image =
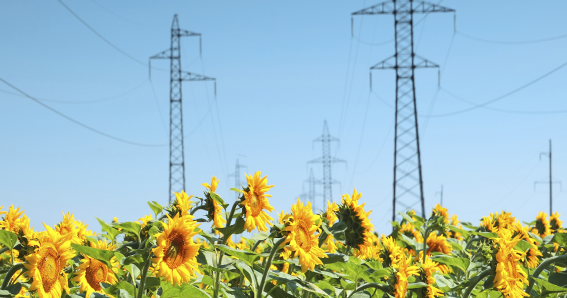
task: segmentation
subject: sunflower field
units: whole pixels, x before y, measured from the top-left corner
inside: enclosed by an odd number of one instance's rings
[[[144,216],[137,222],[119,222],[116,217],[111,224],[99,219],[102,234],[94,233],[68,213],[63,215],[63,220],[54,227],[44,224],[45,231],[37,231],[30,227],[30,219],[18,208],[0,209],[0,297],[79,298],[205,298],[214,297],[245,298],[330,297],[335,298],[402,297],[567,297],[567,234],[557,212],[549,216],[542,211],[533,222],[524,224],[505,211],[484,216],[478,225],[459,221],[456,215],[449,216],[447,209],[437,204],[428,218],[423,218],[410,211],[400,214],[400,222],[392,222],[393,232],[389,235],[378,235],[370,221],[371,210],[365,210],[359,193],[345,194],[339,204],[329,202],[327,208],[319,214],[314,213],[309,202],[306,206],[299,200],[275,220],[267,214],[275,210],[268,201],[271,185],[267,185],[267,179],[258,172],[247,176],[247,185],[241,189],[230,189],[239,193],[239,199],[231,205],[225,203],[216,193],[218,181],[214,176],[211,183],[203,183],[204,193],[203,197],[189,196],[184,192],[176,193],[176,200],[166,207],[154,202],[147,203],[153,214]]]

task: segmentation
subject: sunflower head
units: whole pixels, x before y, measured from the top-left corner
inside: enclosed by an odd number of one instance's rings
[[[338,205],[337,203],[328,201],[328,205],[326,210],[322,215],[327,221],[328,226],[330,227],[336,222],[338,218],[336,214],[337,211],[339,210]]]
[[[404,253],[402,249],[396,242],[393,237],[385,237],[383,234],[380,241],[381,243],[381,248],[379,256],[383,261],[385,267],[396,267],[399,262],[400,262],[401,258]]]
[[[38,234],[36,242],[37,246],[36,250],[25,257],[26,262],[24,265],[27,270],[26,274],[28,278],[33,280],[29,289],[31,291],[36,291],[40,298],[60,298],[63,290],[69,293],[66,274],[64,271],[67,261],[72,258],[74,254],[70,247],[72,234],[62,235],[50,227],[44,224],[46,231]]]
[[[414,228],[416,227],[412,224],[408,222],[409,223],[404,223],[401,225],[400,232],[405,235],[411,238],[415,238],[417,242],[423,242],[423,237],[419,231]]]
[[[498,238],[494,238],[494,248],[496,249],[496,253],[494,257],[495,261],[495,267],[494,288],[503,293],[504,297],[515,297],[530,296],[522,290],[528,283],[527,274],[520,265],[523,253],[514,248],[517,243],[521,240],[519,235],[512,237],[512,232],[507,229],[500,229],[498,232]]]
[[[552,232],[555,233],[560,229],[562,228],[562,223],[563,223],[559,218],[560,214],[558,212],[554,212],[550,217],[549,224],[550,222],[550,227]]]
[[[210,185],[207,183],[202,183],[202,185],[208,189],[209,189],[210,192],[216,192],[216,190],[219,180],[214,176],[213,175],[212,180]]]
[[[421,264],[420,279],[424,281],[429,285],[425,288],[422,288],[423,293],[421,294],[425,297],[429,298],[433,298],[443,296],[443,291],[435,287],[434,288],[435,281],[434,274],[437,272],[443,272],[439,264],[435,262],[430,258],[426,256],[425,262]]]
[[[432,212],[432,216],[439,216],[444,218],[446,223],[448,224],[449,222],[449,218],[448,209],[443,207],[439,204],[438,204],[433,208]]]
[[[222,215],[223,210],[223,206],[216,200],[221,200],[215,192],[218,184],[218,179],[214,176],[213,176],[211,184],[205,183],[201,184],[209,190],[204,193],[206,198],[204,207],[207,212],[207,216],[209,221],[213,221],[214,228],[223,228],[226,221]],[[215,231],[220,236],[220,232],[215,230]]]
[[[244,189],[241,204],[244,207],[246,219],[244,227],[249,233],[254,229],[267,232],[268,230],[265,224],[272,226],[271,220],[273,220],[264,210],[271,212],[275,210],[269,203],[267,197],[271,197],[271,195],[265,193],[274,185],[267,185],[267,176],[261,177],[261,172],[257,171],[253,176],[245,174],[248,184],[248,186]]]
[[[536,222],[534,230],[537,234],[543,238],[551,234],[551,228],[548,220],[547,219],[547,214],[544,212],[539,212],[538,216],[536,218]]]
[[[292,252],[295,252],[294,257],[298,257],[302,272],[304,273],[308,270],[314,270],[315,264],[323,264],[320,259],[327,257],[323,250],[318,245],[318,234],[317,232],[321,223],[320,217],[312,213],[312,207],[310,201],[306,206],[298,199],[296,204],[292,206],[292,213],[289,219],[289,225],[283,230],[289,232],[284,243],[289,245],[285,248]]]
[[[114,268],[110,268],[105,264],[95,259],[85,255],[81,262],[81,264],[78,269],[77,275],[70,280],[77,282],[80,287],[80,291],[86,293],[84,297],[90,297],[92,293],[96,292],[105,294],[100,284],[102,282],[110,284],[116,284],[117,279],[114,273],[117,269],[118,262],[115,261],[115,257],[112,258],[111,263]],[[96,248],[104,250],[114,250],[115,248],[114,244],[109,244],[104,241],[100,241],[96,242],[90,242],[90,246]]]
[[[199,272],[198,265],[196,258],[199,252],[200,245],[194,242],[193,237],[199,232],[197,228],[199,224],[191,220],[188,220],[182,216],[177,215],[172,218],[168,216],[168,223],[163,224],[164,228],[163,232],[156,234],[157,246],[152,251],[156,257],[152,259],[155,269],[156,275],[163,278],[171,283],[180,285],[185,282],[189,282],[192,277],[196,276],[194,272]]]
[[[452,248],[452,246],[447,242],[446,238],[442,235],[437,235],[437,233],[433,232],[434,233],[430,233],[427,239],[427,244],[428,248],[427,253],[429,255],[433,252],[440,252],[446,254],[451,254]]]
[[[397,262],[397,267],[393,267],[397,269],[395,278],[394,291],[394,298],[406,298],[407,288],[409,283],[408,278],[413,275],[419,275],[419,267],[411,264],[412,259],[404,254],[403,253],[398,264]]]
[[[367,244],[370,245],[370,240],[369,238],[372,233],[373,227],[368,217],[371,212],[364,212],[363,208],[365,204],[359,205],[358,201],[362,194],[357,192],[355,188],[352,197],[347,194],[343,195],[342,199],[342,203],[338,208],[336,214],[340,222],[344,222],[348,228],[345,231],[345,244],[354,248],[359,248],[359,246]]]
[[[20,207],[16,208],[14,208],[12,204],[7,211],[4,211],[0,212],[0,215],[4,214],[4,218],[0,221],[0,229],[2,229],[14,232],[14,233],[18,233],[19,229],[19,228],[22,223],[23,218],[20,218],[24,212],[24,210],[20,211]]]

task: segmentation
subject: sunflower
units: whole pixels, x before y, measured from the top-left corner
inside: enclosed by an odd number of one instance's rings
[[[521,240],[519,236],[512,238],[512,232],[506,229],[501,229],[498,233],[498,238],[494,238],[494,245],[497,250],[495,260],[497,261],[494,280],[494,287],[504,295],[504,297],[513,297],[530,296],[522,290],[528,283],[527,275],[522,268],[519,261],[521,260],[523,253],[515,249],[514,246]]]
[[[236,244],[236,246],[239,250],[243,250],[251,248],[250,247],[248,243],[245,239],[246,238],[240,238],[240,242]]]
[[[497,212],[493,214],[491,212],[490,216],[482,218],[481,226],[485,227],[487,231],[496,233],[501,229],[512,229],[516,222],[516,218],[511,216],[511,213],[503,211],[501,213]]]
[[[401,225],[400,233],[401,232],[405,235],[411,238],[416,238],[414,239],[418,242],[423,242],[423,237],[420,232],[416,230],[414,225],[408,222]]]
[[[547,219],[547,214],[544,212],[539,212],[538,216],[536,218],[536,222],[535,226],[532,231],[533,232],[543,238],[551,234],[551,228],[548,220]]]
[[[246,211],[246,221],[244,227],[250,233],[255,227],[259,231],[267,232],[268,230],[266,224],[272,226],[271,220],[273,220],[264,210],[271,212],[275,210],[269,203],[267,197],[271,197],[271,195],[265,193],[274,185],[267,185],[267,176],[261,178],[261,172],[257,171],[253,176],[246,175],[248,186],[243,193],[244,198],[241,203],[244,207]]]
[[[326,218],[328,222],[328,226],[331,227],[333,226],[334,222],[336,222],[338,218],[336,214],[336,211],[338,211],[338,205],[335,203],[328,202],[327,210],[326,210],[325,214],[325,218]],[[334,237],[332,234],[328,234],[325,240],[324,239],[324,244],[323,246],[327,252],[332,253],[336,252],[337,251],[337,247],[334,241]]]
[[[223,217],[222,214],[223,209],[221,205],[208,194],[206,194],[207,199],[206,202],[206,207],[205,207],[208,212],[207,216],[209,220],[213,220],[213,224],[215,228],[223,228],[226,221]],[[219,180],[213,175],[212,180],[210,185],[206,183],[201,184],[209,190],[209,192],[215,193]],[[215,230],[216,234],[220,235],[220,232]]]
[[[184,192],[186,191],[181,191],[181,193],[174,192],[174,193],[176,197],[176,202],[175,204],[181,215],[182,216],[184,216],[188,214],[190,209],[191,209],[191,205],[195,202],[189,200],[193,197],[191,196],[193,195],[189,196]]]
[[[530,227],[526,226],[522,226],[520,222],[517,220],[512,231],[514,231],[514,237],[518,237],[521,239],[526,241],[532,245],[532,246],[527,252],[522,255],[522,259],[520,261],[523,265],[529,268],[536,268],[539,264],[539,257],[543,256],[539,250],[535,239],[531,238],[529,234]]]
[[[199,252],[200,244],[194,243],[193,238],[199,231],[195,231],[199,224],[191,220],[186,220],[184,217],[177,214],[172,218],[168,215],[168,223],[163,223],[164,231],[155,235],[157,239],[157,246],[152,251],[156,257],[152,259],[155,267],[156,275],[163,278],[171,283],[180,285],[190,280],[191,276],[195,276],[195,272],[200,273],[196,259]]]
[[[452,250],[452,246],[448,243],[445,237],[441,235],[437,235],[434,231],[434,233],[430,233],[427,239],[427,247],[428,245],[427,255],[431,255],[432,252],[441,252],[445,254],[450,254]]]
[[[346,245],[364,252],[370,247],[372,246],[371,238],[373,227],[368,217],[372,211],[364,212],[363,208],[365,204],[359,205],[358,201],[362,194],[357,192],[355,188],[352,197],[347,194],[343,195],[342,199],[342,203],[339,207],[339,209],[336,213],[340,222],[344,222],[348,228],[345,231]]]
[[[439,204],[438,204],[433,208],[432,212],[432,216],[439,216],[444,218],[445,219],[445,223],[449,224],[449,218],[448,209],[443,207]]]
[[[399,263],[401,259],[403,254],[404,254],[400,246],[398,246],[393,237],[385,237],[383,234],[380,243],[381,241],[381,247],[380,258],[384,260],[384,267],[396,267],[398,263]]]
[[[550,221],[549,219],[550,224],[550,228],[552,233],[556,233],[558,230],[562,228],[562,223],[563,223],[559,218],[560,214],[558,212],[554,212],[550,217]]]
[[[434,273],[438,271],[443,272],[445,268],[441,268],[438,263],[435,262],[428,257],[427,256],[425,262],[421,264],[421,272],[420,274],[421,278],[427,282],[428,286],[427,285],[425,296],[428,298],[432,298],[439,297],[443,296],[443,291],[435,287],[434,286],[435,282]]]
[[[78,238],[83,241],[85,241],[87,236],[92,236],[96,235],[95,233],[90,230],[87,229],[88,225],[83,222],[77,221],[76,222],[77,229],[76,234],[77,238]]]
[[[397,263],[395,268],[397,269],[396,278],[396,282],[394,286],[394,294],[395,298],[405,298],[407,291],[408,282],[408,278],[413,275],[419,275],[419,268],[415,265],[411,265],[411,258],[406,257],[406,255],[402,253],[399,263]]]
[[[363,251],[359,250],[355,250],[354,252],[354,256],[362,259],[366,259],[377,260],[381,262],[383,262],[383,260],[380,256],[381,251],[381,247],[379,239],[377,235],[377,234],[372,233],[370,236],[370,241],[371,245],[369,246],[365,246],[365,250]]]
[[[85,297],[90,297],[92,293],[97,292],[107,295],[103,290],[100,284],[102,282],[113,285],[118,282],[114,272],[115,268],[110,268],[105,264],[95,259],[85,255],[81,262],[81,264],[78,269],[77,275],[70,280],[77,282],[80,287],[80,291],[86,293]],[[96,243],[91,241],[91,247],[99,249],[113,251],[116,247],[110,243],[110,245],[103,241],[99,241]],[[111,262],[113,266],[118,264],[113,256]]]
[[[14,233],[18,233],[21,220],[20,217],[24,212],[24,210],[20,211],[19,211],[21,207],[15,208],[11,205],[6,213],[6,211],[4,211],[0,212],[0,214],[5,214],[4,219],[0,221],[0,229],[2,229],[14,232]]]
[[[24,265],[27,270],[26,274],[28,278],[33,279],[29,290],[37,292],[39,298],[60,298],[64,289],[69,295],[69,290],[67,282],[67,276],[64,269],[68,260],[74,257],[74,252],[70,249],[72,234],[62,235],[50,227],[44,224],[46,231],[38,234],[37,245],[35,252],[25,257],[26,261]]]
[[[118,223],[119,222],[117,217],[113,217],[113,221],[111,222],[115,223]]]
[[[449,238],[455,238],[453,239],[463,240],[461,233],[452,231],[447,231],[447,234]],[[461,229],[463,228],[463,226],[459,224],[460,220],[459,221],[457,215],[453,214],[455,215],[452,215],[450,224],[457,227]]]
[[[325,258],[327,257],[323,250],[318,245],[318,235],[316,233],[320,225],[320,216],[313,214],[310,201],[306,206],[298,199],[296,204],[291,207],[292,213],[290,216],[290,225],[286,227],[283,230],[289,232],[284,243],[284,244],[288,244],[287,250],[295,252],[294,257],[299,256],[299,262],[301,265],[302,272],[304,273],[308,270],[313,270],[316,264],[323,264],[319,258]]]

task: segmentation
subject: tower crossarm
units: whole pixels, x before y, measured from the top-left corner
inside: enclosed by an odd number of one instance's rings
[[[370,68],[371,70],[380,69],[388,69],[407,68],[411,68],[411,65],[396,65],[396,56],[394,55],[374,65]],[[439,68],[439,65],[428,60],[424,58],[414,54],[414,63],[413,68]]]
[[[182,71],[182,75],[180,79],[180,81],[215,81],[216,83],[216,78],[209,77],[202,75],[184,71]]]
[[[364,15],[385,14],[392,14],[395,10],[394,1],[386,1],[372,6],[352,13],[353,17],[355,15]]]
[[[199,36],[200,38],[201,34],[199,33],[194,32],[187,30],[181,29],[177,29],[172,33],[176,34],[181,37],[186,37]]]
[[[455,12],[455,10],[435,4],[423,1],[415,1],[411,10],[405,9],[400,10],[396,10],[395,5],[395,1],[386,1],[352,13],[351,16],[360,15],[390,14],[403,13],[421,13],[444,12]]]
[[[171,49],[167,49],[155,55],[150,57],[149,59],[170,59],[172,58],[171,53]]]
[[[314,159],[310,161],[307,162],[310,163],[346,163],[346,161],[341,159],[335,158],[337,157],[332,157],[328,159],[322,158],[324,157],[321,157]]]

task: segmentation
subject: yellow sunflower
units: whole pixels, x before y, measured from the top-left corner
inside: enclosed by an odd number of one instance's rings
[[[113,271],[117,268],[110,268],[105,264],[95,259],[85,255],[81,262],[81,264],[78,269],[77,275],[70,280],[77,282],[80,287],[80,292],[86,292],[85,297],[90,297],[92,293],[96,292],[108,295],[103,290],[100,284],[102,282],[107,283],[111,285],[117,283],[117,279]],[[111,251],[115,249],[114,245],[108,244],[104,241],[97,241],[99,243],[91,242],[91,247]],[[113,256],[111,262],[113,266],[118,264]]]
[[[417,242],[423,242],[423,237],[419,231],[415,229],[414,225],[408,222],[409,223],[406,223],[402,224],[400,231],[401,232],[405,235],[411,238],[415,238]]]
[[[431,255],[432,252],[441,252],[445,254],[451,254],[452,248],[452,247],[447,241],[445,237],[441,235],[437,235],[436,232],[432,232],[434,233],[430,233],[427,239],[427,247],[428,245],[427,255]]]
[[[72,234],[67,234],[63,236],[50,227],[44,224],[46,231],[38,234],[37,245],[35,252],[25,257],[26,261],[24,265],[27,270],[26,274],[28,278],[33,279],[29,290],[37,292],[39,298],[60,298],[63,290],[69,294],[67,276],[64,271],[67,261],[74,257],[74,253],[70,246]]]
[[[443,291],[435,287],[434,286],[435,282],[434,273],[438,271],[443,272],[445,268],[440,268],[439,264],[435,262],[428,257],[427,256],[425,262],[421,264],[421,278],[427,282],[428,286],[426,289],[426,298],[432,298],[439,297],[443,296]]]
[[[513,297],[530,296],[522,290],[528,283],[527,275],[522,268],[519,261],[521,260],[523,253],[515,249],[514,246],[521,240],[519,236],[512,238],[512,232],[507,229],[499,229],[498,234],[499,238],[494,238],[494,245],[497,250],[495,258],[497,262],[494,280],[494,287],[504,295],[504,297]]]
[[[394,286],[394,294],[395,298],[405,298],[407,291],[408,282],[408,278],[413,275],[419,275],[419,268],[415,265],[411,265],[411,258],[406,257],[403,253],[399,262],[395,268],[397,269],[396,276],[396,282]]]
[[[328,202],[327,210],[326,211],[325,216],[328,222],[328,227],[332,227],[335,222],[336,222],[338,218],[336,214],[336,211],[338,211],[338,207],[337,203],[334,203]],[[324,243],[323,247],[327,252],[332,253],[336,252],[337,251],[337,247],[333,235],[329,234],[324,241]]]
[[[363,208],[365,205],[364,203],[360,205],[358,201],[361,197],[362,194],[357,192],[355,188],[352,197],[347,194],[343,195],[342,199],[342,203],[339,207],[339,211],[336,212],[340,222],[344,222],[347,227],[345,234],[346,239],[345,244],[359,250],[364,254],[372,245],[371,237],[373,229],[373,226],[368,217],[372,211],[365,212]]]
[[[119,222],[117,217],[113,217],[113,221],[111,222],[115,223],[118,223]]]
[[[248,243],[245,239],[246,238],[240,238],[240,242],[236,244],[236,246],[239,250],[243,250],[251,248],[250,247]]]
[[[523,265],[529,268],[536,268],[539,264],[539,257],[543,256],[537,247],[537,243],[534,239],[530,237],[529,233],[530,227],[526,226],[522,226],[520,222],[516,221],[515,225],[513,230],[515,234],[514,236],[526,241],[532,245],[532,246],[527,253],[524,253],[520,261]]]
[[[398,246],[395,240],[391,236],[386,238],[383,234],[380,240],[382,249],[380,256],[384,261],[384,267],[396,267],[402,258],[403,252],[400,246]]]
[[[314,270],[315,264],[323,264],[319,258],[325,258],[327,257],[323,250],[318,245],[318,235],[316,233],[320,225],[320,217],[312,213],[312,207],[310,201],[306,206],[298,199],[296,204],[292,206],[291,223],[283,230],[289,232],[284,244],[289,244],[288,249],[291,251],[295,252],[294,257],[299,256],[299,262],[301,265],[302,272],[304,273],[308,270]]]
[[[226,221],[222,216],[223,210],[222,206],[216,201],[209,196],[211,195],[207,195],[207,201],[206,206],[207,206],[206,210],[208,211],[207,217],[208,215],[209,220],[213,220],[213,224],[215,228],[223,228]],[[215,193],[219,181],[214,175],[212,178],[211,184],[205,183],[201,184],[205,187],[211,192]],[[216,234],[220,235],[220,232],[215,230]]]
[[[448,237],[460,240],[463,240],[461,233],[448,230],[447,233]],[[458,220],[458,216],[454,214],[451,218],[451,222],[450,224],[457,227],[461,229],[463,228],[463,226],[459,224],[460,220]]]
[[[379,239],[377,235],[373,233],[369,236],[371,245],[370,246],[366,246],[364,247],[364,251],[360,250],[355,250],[353,254],[354,256],[362,259],[366,259],[377,260],[381,262],[384,260],[380,257],[381,247]]]
[[[432,215],[440,216],[444,218],[446,223],[448,224],[449,222],[449,218],[448,209],[443,207],[439,204],[438,204],[433,208]]]
[[[536,218],[536,222],[535,226],[532,231],[533,232],[543,238],[551,234],[551,228],[548,220],[547,219],[547,214],[544,212],[539,212],[538,216]]]
[[[186,191],[181,191],[181,193],[174,192],[174,193],[176,197],[176,203],[175,203],[182,217],[188,214],[190,209],[191,209],[191,205],[195,202],[189,200],[193,197],[191,196],[193,195],[189,196],[184,192]]]
[[[253,176],[246,175],[248,186],[244,192],[244,199],[241,204],[243,205],[246,211],[246,220],[244,228],[250,233],[253,229],[258,229],[258,231],[268,231],[266,224],[272,226],[271,220],[273,220],[264,210],[271,212],[275,210],[269,203],[267,197],[271,197],[271,195],[265,193],[274,185],[267,185],[267,176],[261,178],[261,172],[257,171]]]
[[[195,272],[200,273],[196,259],[200,245],[193,242],[193,238],[198,232],[196,228],[200,225],[191,220],[189,221],[177,214],[172,218],[167,215],[168,223],[163,223],[164,231],[155,235],[157,239],[157,247],[151,250],[156,257],[152,259],[155,267],[156,276],[162,277],[171,283],[180,285],[185,282],[189,282],[192,276],[196,276]]]
[[[137,219],[140,221],[141,225],[142,228],[147,225],[147,224],[152,218],[152,216],[150,215],[147,215],[143,216],[144,217]]]
[[[562,223],[563,223],[559,218],[560,214],[558,212],[554,212],[550,217],[550,221],[549,219],[550,224],[550,228],[552,233],[556,233],[557,231],[558,230],[562,228]]]
[[[6,213],[6,211],[1,212],[0,214],[5,214],[3,220],[0,221],[0,229],[2,229],[14,232],[14,233],[18,233],[21,220],[20,217],[24,212],[24,210],[20,211],[19,211],[21,207],[15,208],[11,205]]]

